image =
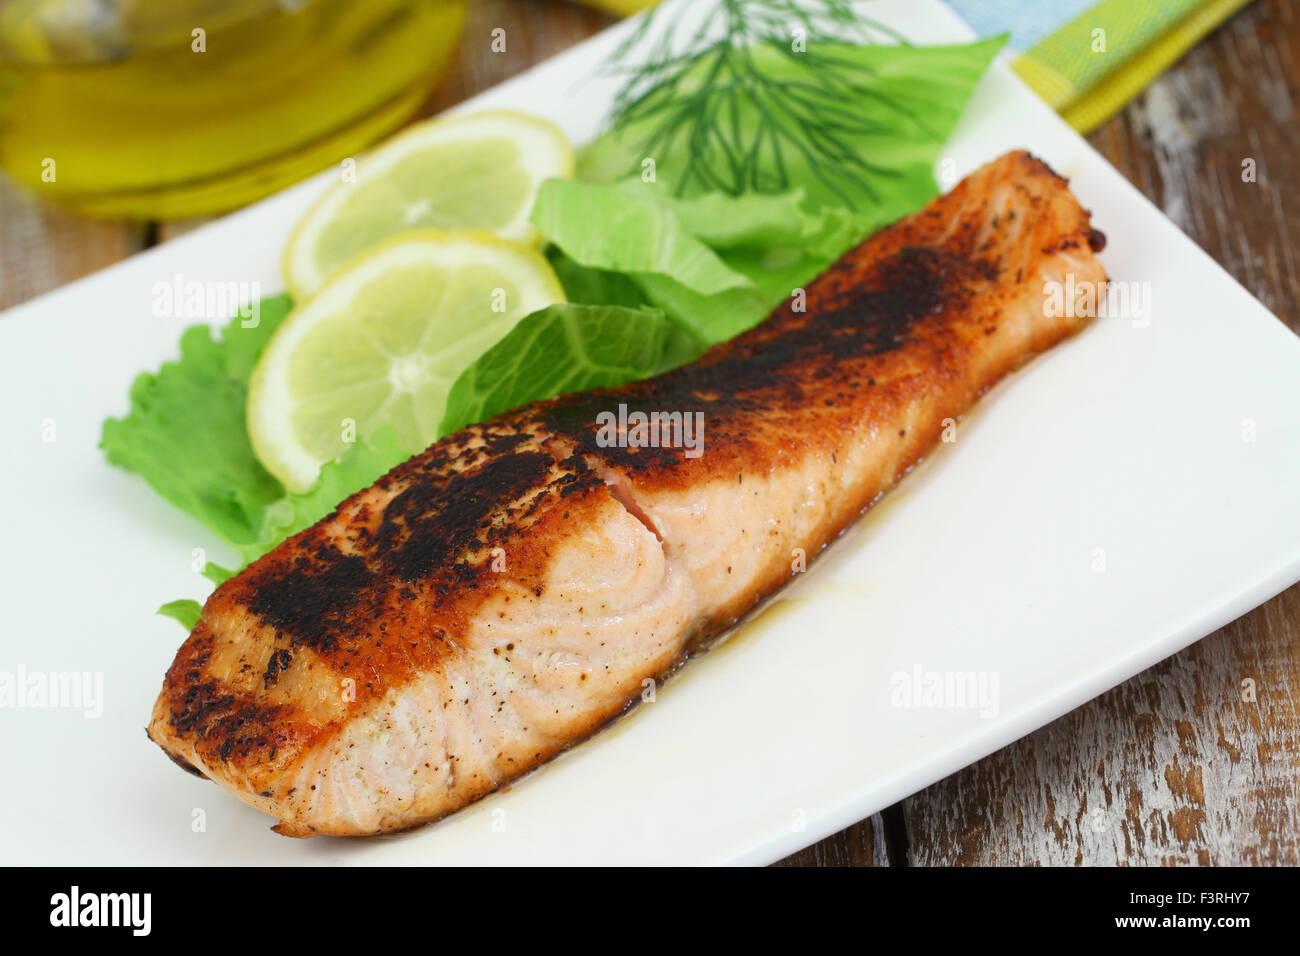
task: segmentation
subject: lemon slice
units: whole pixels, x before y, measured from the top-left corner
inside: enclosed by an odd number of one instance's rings
[[[355,255],[396,234],[415,229],[483,229],[503,238],[536,244],[539,238],[529,219],[540,182],[550,178],[573,176],[574,154],[565,134],[548,122],[523,114],[505,111],[492,111],[434,120],[415,125],[365,157],[356,168],[354,179],[340,181],[329,189],[296,227],[285,251],[282,266],[287,287],[296,299],[313,293],[336,270]]]
[[[291,490],[307,490],[317,478],[321,464],[340,455],[357,436],[371,434],[380,424],[391,423],[402,446],[415,453],[435,440],[449,390],[460,373],[528,313],[564,300],[564,292],[548,263],[534,247],[497,238],[487,232],[443,232],[429,230],[396,237],[351,261],[313,296],[292,311],[273,335],[251,376],[247,406],[247,428],[254,451],[265,467]]]

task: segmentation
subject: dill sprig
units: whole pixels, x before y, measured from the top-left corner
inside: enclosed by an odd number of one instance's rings
[[[636,130],[641,155],[653,157],[681,149],[687,160],[673,187],[679,196],[695,187],[737,195],[748,191],[779,192],[791,187],[787,167],[791,157],[803,157],[815,176],[852,209],[854,194],[878,200],[871,178],[897,175],[892,168],[874,163],[851,145],[858,137],[887,131],[880,109],[903,117],[933,136],[920,117],[881,91],[872,81],[876,71],[843,55],[846,49],[883,40],[906,44],[907,40],[889,27],[856,11],[851,0],[704,0],[713,7],[693,18],[686,14],[700,9],[694,0],[680,0],[652,10],[610,56],[604,71],[626,78],[613,103],[611,125],[614,130]],[[797,71],[773,71],[772,64],[796,65]]]

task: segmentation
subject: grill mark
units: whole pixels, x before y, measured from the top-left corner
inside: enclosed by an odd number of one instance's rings
[[[263,689],[268,689],[277,682],[279,673],[286,670],[289,666],[292,658],[291,651],[286,649],[273,650],[269,658],[267,666],[263,676]]]
[[[212,679],[188,686],[182,694],[173,695],[169,723],[178,734],[195,735],[195,748],[206,760],[215,757],[227,762],[233,756],[242,758],[254,753],[267,754],[273,758],[277,749],[285,745],[291,737],[290,724],[282,719],[288,710],[280,705],[269,705],[231,693],[218,680]]]
[[[411,485],[388,505],[376,537],[375,548],[385,572],[409,583],[434,575],[444,564],[464,565],[466,553],[481,546],[492,530],[484,524],[531,489],[543,486],[554,461],[543,452],[517,452],[492,456],[473,474],[442,488],[420,483]]]
[[[273,573],[260,575],[249,604],[250,609],[276,630],[286,632],[293,645],[306,645],[321,653],[329,653],[338,649],[340,633],[350,612],[360,610],[363,603],[372,607],[381,596],[386,596],[389,587],[382,587],[383,595],[375,593],[376,575],[360,555],[345,555],[328,545],[321,545],[311,557],[299,555],[286,567],[275,568]]]

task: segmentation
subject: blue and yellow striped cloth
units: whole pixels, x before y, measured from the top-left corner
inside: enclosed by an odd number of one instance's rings
[[[1009,47],[1013,69],[1075,128],[1085,133],[1104,122],[1209,32],[1250,0],[1001,0],[945,0],[980,35],[1011,32]]]

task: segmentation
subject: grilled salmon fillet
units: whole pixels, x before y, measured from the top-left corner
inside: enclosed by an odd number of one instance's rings
[[[1094,255],[1105,242],[1062,179],[1026,152],[1011,152],[977,171],[949,193],[863,242],[758,326],[675,371],[641,382],[533,403],[441,440],[217,588],[169,669],[148,732],[173,759],[281,821],[276,831],[294,836],[375,834],[430,822],[498,788],[602,727],[702,640],[722,632],[793,576],[800,553],[812,557],[905,473],[982,393],[1010,371],[1087,324],[1086,309],[1048,308],[1049,282],[1081,290],[1106,278]],[[671,412],[703,422],[703,446],[666,427],[657,448],[631,412]]]

